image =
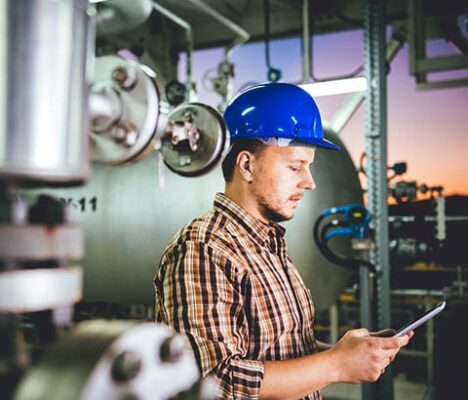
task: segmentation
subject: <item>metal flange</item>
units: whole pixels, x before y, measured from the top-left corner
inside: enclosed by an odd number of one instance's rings
[[[147,67],[118,56],[105,56],[97,59],[94,84],[90,98],[91,136],[91,155],[93,160],[106,164],[119,165],[132,163],[142,158],[154,150],[156,137],[164,131],[168,106],[162,100],[155,80],[156,74]]]
[[[83,276],[81,266],[69,266],[58,268],[22,270],[15,270],[0,272],[0,313],[19,313],[39,311],[73,305],[82,298]]]
[[[16,400],[70,400],[83,399],[90,400],[113,399],[142,399],[161,400],[175,397],[179,394],[192,388],[199,378],[199,372],[192,354],[189,349],[189,344],[185,337],[174,336],[169,327],[152,323],[140,324],[128,321],[93,320],[81,323],[60,342],[50,348],[43,357],[40,363],[31,369],[20,385],[14,398]],[[196,392],[191,398],[201,398]]]
[[[62,225],[49,227],[44,225],[0,225],[0,259],[18,261],[36,261],[56,259],[61,260],[74,260],[81,259],[84,255],[84,237],[82,228],[76,225]]]
[[[226,127],[222,116],[212,107],[199,103],[188,103],[180,106],[169,113],[166,131],[162,137],[160,150],[166,165],[174,172],[180,175],[189,177],[200,176],[212,170],[222,158],[229,145],[229,140]]]

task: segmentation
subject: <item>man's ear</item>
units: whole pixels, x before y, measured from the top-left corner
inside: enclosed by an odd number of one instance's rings
[[[255,160],[255,156],[247,150],[244,150],[239,153],[236,160],[236,166],[240,174],[244,180],[250,183],[253,179],[253,171]]]

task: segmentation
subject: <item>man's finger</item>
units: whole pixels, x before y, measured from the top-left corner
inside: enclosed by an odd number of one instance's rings
[[[405,337],[391,338],[379,338],[379,344],[381,349],[389,349],[387,350],[394,349],[398,349],[403,346],[404,346],[408,343],[409,339],[409,337],[403,336]]]
[[[365,328],[361,328],[357,329],[354,329],[348,332],[352,332],[353,336],[358,337],[368,337],[369,335],[369,331]]]
[[[396,333],[397,332],[393,329],[386,329],[375,332],[370,332],[370,336],[373,337],[382,337],[386,338],[393,337]]]
[[[396,356],[398,352],[397,348],[392,350],[381,350],[380,354],[382,358],[382,360],[384,360],[388,363],[392,362],[393,360]]]

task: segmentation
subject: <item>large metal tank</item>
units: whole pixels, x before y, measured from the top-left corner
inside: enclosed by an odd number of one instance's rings
[[[85,269],[84,300],[116,302],[128,304],[153,304],[153,280],[160,257],[166,245],[177,230],[193,218],[210,210],[215,192],[224,190],[224,183],[220,167],[209,174],[198,178],[183,178],[165,169],[165,189],[158,189],[158,158],[154,155],[127,167],[117,167],[94,165],[92,177],[85,187],[47,191],[68,200],[75,202],[80,210],[79,221],[86,231],[86,255],[82,263]],[[324,150],[318,151],[312,169],[318,188],[306,194],[297,211],[295,218],[286,224],[288,245],[292,259],[301,271],[306,285],[310,288],[318,310],[325,309],[334,301],[347,283],[350,273],[324,260],[313,242],[312,230],[315,219],[324,208],[342,204],[362,201],[361,189],[353,163],[346,150],[340,153]],[[335,243],[342,252],[349,251],[344,239],[343,243]],[[338,138],[332,137],[334,141],[343,146]]]
[[[88,137],[89,127],[87,109],[88,91],[91,80],[93,43],[94,39],[90,15],[94,9],[89,7],[87,0],[56,1],[52,0],[0,0],[0,85],[2,89],[0,93],[0,178],[5,179],[39,183],[69,184],[85,181],[89,173]]]

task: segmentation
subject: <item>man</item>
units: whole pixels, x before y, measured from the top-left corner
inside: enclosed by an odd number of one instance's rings
[[[223,163],[223,174],[226,181],[225,192],[216,195],[212,212],[193,221],[177,233],[163,254],[155,281],[157,321],[171,325],[177,331],[187,335],[202,375],[212,374],[217,380],[219,398],[249,399],[256,398],[299,399],[321,399],[320,389],[334,382],[374,382],[394,358],[401,346],[406,345],[411,335],[400,338],[373,338],[366,329],[351,330],[332,348],[319,353],[323,346],[313,337],[314,309],[311,296],[287,254],[283,228],[278,223],[292,218],[296,207],[306,191],[315,187],[310,171],[316,147],[338,150],[337,146],[324,138],[318,109],[312,97],[296,86],[282,83],[255,85],[241,93],[228,106],[224,116],[231,135],[232,146]],[[312,238],[304,238],[305,246]]]

